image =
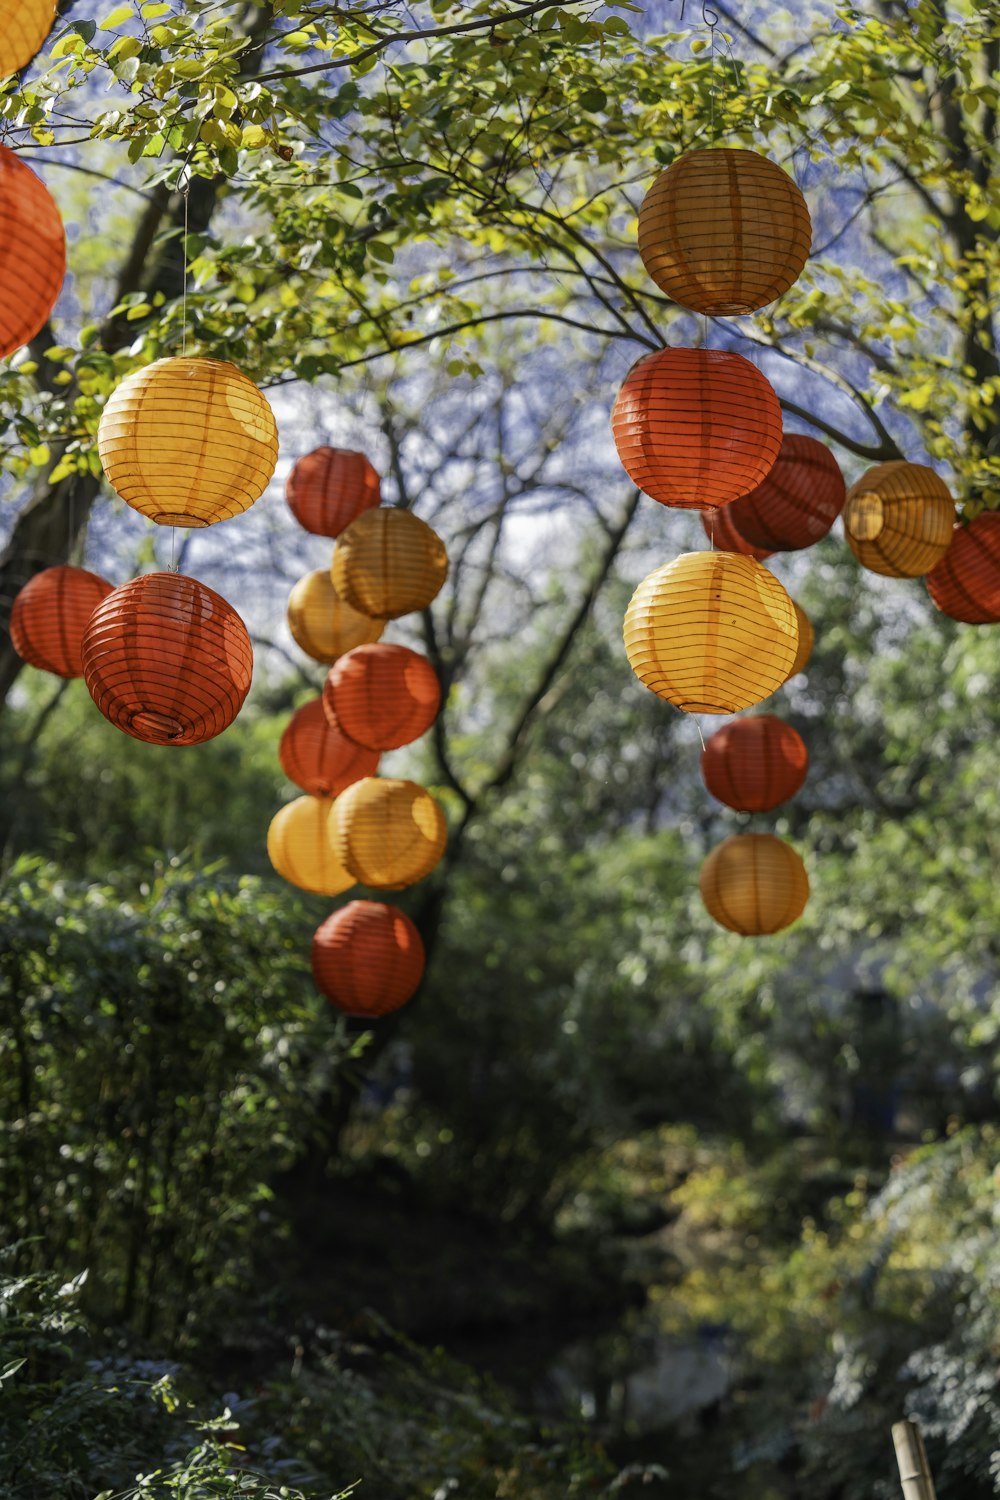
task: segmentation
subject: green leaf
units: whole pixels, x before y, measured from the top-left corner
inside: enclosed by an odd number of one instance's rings
[[[110,31],[115,29],[125,22],[135,19],[135,10],[131,4],[123,4],[118,6],[106,17],[99,24],[101,30]]]

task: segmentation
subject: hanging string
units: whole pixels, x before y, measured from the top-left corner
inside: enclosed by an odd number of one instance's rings
[[[190,177],[186,173],[183,187],[184,219],[182,246],[182,357],[186,355],[187,341],[187,302],[188,280],[187,245],[189,229],[189,205]]]

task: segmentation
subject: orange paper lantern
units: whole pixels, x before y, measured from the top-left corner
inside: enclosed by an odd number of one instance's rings
[[[321,698],[315,698],[295,711],[284,732],[279,747],[279,761],[286,776],[313,797],[333,798],[356,780],[376,774],[380,755],[349,738],[327,717]]]
[[[810,546],[826,535],[843,508],[846,495],[845,483],[836,459],[823,444],[808,436],[791,434],[784,437],[776,462],[770,472],[756,488],[733,502],[729,516],[735,528],[754,545],[774,551],[799,550]]]
[[[444,851],[448,831],[443,812],[432,794],[412,781],[373,777],[352,784],[336,799],[329,829],[337,858],[363,885],[395,891],[421,880],[433,871]]]
[[[374,644],[360,646],[341,657],[330,670],[323,692],[323,704],[332,722],[355,743],[379,751],[402,747],[424,734],[436,718],[440,707],[441,690],[437,675],[426,657],[401,645]]]
[[[95,573],[75,566],[55,566],[39,572],[18,592],[12,607],[10,626],[12,643],[19,656],[31,665],[65,678],[83,676],[82,642],[85,629],[97,605],[113,591],[113,585]]]
[[[7,147],[0,145],[0,357],[6,357],[30,341],[43,329],[56,304],[66,273],[65,233],[57,205],[38,176]]]
[[[380,508],[364,512],[341,533],[333,556],[332,579],[338,594],[357,611],[379,619],[393,618],[429,607],[447,577],[448,557],[443,541],[431,527],[410,512],[396,508]]]
[[[702,528],[716,549],[752,557],[760,562],[772,555],[768,550],[754,546],[740,534],[732,519],[732,507],[735,502],[701,514]]]
[[[953,619],[972,624],[994,623],[1000,621],[1000,513],[983,512],[966,525],[956,525],[951,542],[944,556],[926,576],[928,591],[937,608]]]
[[[770,810],[795,795],[804,783],[808,766],[808,753],[801,737],[792,726],[771,714],[760,714],[736,720],[724,726],[711,736],[702,751],[701,768],[706,787],[715,798],[737,811],[760,812]]]
[[[803,609],[799,606],[797,602],[793,601],[798,629],[798,635],[796,653],[794,661],[786,679],[786,682],[805,669],[812,652],[814,641],[814,632],[811,622]]]
[[[770,833],[745,833],[731,836],[710,853],[702,866],[699,883],[704,904],[714,920],[731,931],[744,935],[766,935],[785,929],[801,915],[809,898],[809,880],[801,858],[791,846]]]
[[[10,76],[26,67],[40,49],[55,21],[57,0],[0,0],[0,77]]]
[[[652,498],[666,505],[704,510],[722,506],[753,489],[763,480],[776,460],[782,442],[782,418],[778,399],[768,380],[746,359],[730,351],[671,347],[643,356],[630,370],[618,394],[612,412],[612,431],[620,460],[633,483]]]
[[[298,460],[291,470],[286,485],[286,499],[295,518],[304,529],[314,534],[335,537],[362,512],[380,504],[380,481],[377,473],[365,455],[356,451],[323,446],[314,450]]]
[[[794,181],[777,164],[756,152],[728,147],[693,150],[678,158],[656,178],[641,204],[638,223],[639,252],[650,277],[665,294],[684,307],[714,316],[751,313],[777,298],[798,279],[810,251],[811,223],[804,197]]]
[[[425,955],[422,939],[412,921],[397,908],[381,903],[356,899],[326,919],[316,931],[311,950],[311,967],[317,987],[332,1003],[351,1016],[377,1017],[398,1009],[412,997],[424,973]]]
[[[290,883],[308,892],[332,897],[340,894],[355,883],[355,879],[338,858],[330,839],[330,830],[335,802],[331,798],[306,795],[297,798],[280,809],[271,821],[267,835],[267,854],[277,873]]]
[[[289,596],[287,616],[290,631],[297,644],[308,655],[319,662],[330,663],[361,644],[378,641],[387,622],[358,612],[345,602],[334,587],[329,571],[322,569],[309,573],[297,582]]]
[[[243,621],[228,602],[205,585],[185,575],[152,572],[115,589],[95,610],[83,636],[82,659],[86,684],[100,711],[117,727],[135,738],[156,744],[189,745],[205,742],[229,727],[241,708],[251,685],[253,655],[250,639]]]
[[[626,654],[635,673],[651,690],[684,711],[699,713],[735,713],[768,697],[785,680],[795,658],[799,632],[793,604],[780,582],[754,559],[723,552],[686,553],[655,571],[640,583],[627,609],[624,627]]]
[[[947,486],[931,467],[893,460],[870,468],[849,490],[843,514],[845,535],[851,550],[863,566],[884,576],[913,577],[927,574],[944,555],[951,543],[955,518],[955,505]]]

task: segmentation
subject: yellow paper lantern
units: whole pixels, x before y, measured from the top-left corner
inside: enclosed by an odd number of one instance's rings
[[[428,876],[443,855],[447,837],[447,826],[443,812],[435,797],[413,781],[371,777],[358,781],[341,793],[334,803],[329,829],[336,857],[360,883],[377,889],[400,890]]]
[[[328,832],[336,799],[304,795],[285,805],[272,819],[267,834],[267,852],[272,865],[283,878],[303,890],[330,897],[341,894],[355,884],[355,878],[338,859]]]
[[[814,631],[810,619],[798,603],[793,601],[794,608],[798,625],[798,641],[795,659],[786,679],[786,682],[805,669],[811,655],[814,643]]]
[[[332,578],[337,592],[353,609],[380,619],[393,618],[428,607],[443,585],[448,571],[448,556],[443,541],[431,527],[410,512],[396,508],[378,508],[361,513],[340,535],[333,555]]]
[[[721,926],[742,935],[766,935],[785,929],[801,915],[807,903],[810,890],[808,877],[800,856],[790,845],[770,833],[746,833],[731,836],[710,853],[702,866],[699,882],[702,898],[709,913]]]
[[[109,483],[128,504],[159,524],[201,528],[244,512],[262,495],[274,472],[278,451],[277,427],[268,401],[252,381],[230,363],[197,357],[163,358],[125,378],[112,394],[101,417],[98,436],[99,454]]]
[[[26,67],[40,49],[55,21],[57,0],[0,0],[0,77],[11,75]]]
[[[946,483],[929,467],[899,460],[873,466],[849,489],[843,513],[845,537],[852,551],[864,567],[887,577],[915,577],[927,574],[941,560],[951,543],[955,518],[955,504]]]
[[[732,714],[768,698],[786,678],[797,654],[798,628],[793,604],[781,583],[754,558],[726,552],[686,553],[648,575],[635,591],[625,616],[624,635],[626,652],[634,672],[649,689],[686,712]]]
[[[303,651],[317,661],[330,664],[355,647],[379,641],[387,621],[360,613],[344,602],[335,588],[328,570],[322,569],[309,573],[297,582],[289,596],[287,618],[292,636]]]

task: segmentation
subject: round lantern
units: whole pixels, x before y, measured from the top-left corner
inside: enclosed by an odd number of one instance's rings
[[[100,711],[117,727],[136,738],[155,744],[190,745],[204,742],[226,729],[238,714],[251,684],[253,656],[250,639],[243,621],[228,602],[204,584],[181,574],[152,572],[115,589],[96,607],[83,636],[82,660],[86,684]]]
[[[35,337],[44,327],[56,304],[66,273],[65,233],[57,205],[38,176],[7,147],[0,145],[0,357],[6,357]]]
[[[113,585],[95,573],[75,566],[55,566],[37,573],[18,593],[13,603],[10,621],[11,640],[17,654],[30,665],[66,678],[82,677],[84,671],[81,653],[84,631],[97,605],[113,591]]]
[[[98,435],[99,454],[109,483],[129,505],[159,524],[186,527],[203,527],[244,513],[263,493],[275,469],[278,451],[277,428],[269,403],[254,383],[231,363],[198,357],[163,357],[125,378],[111,396],[101,416]]]
[[[794,600],[793,602],[798,628],[798,638],[795,658],[785,681],[789,680],[805,669],[812,652],[814,641],[814,631],[810,620],[803,609]]]
[[[715,316],[748,313],[767,305],[794,284],[806,263],[811,243],[811,221],[803,195],[793,180],[773,161],[751,150],[712,148],[686,152],[657,177],[643,199],[638,222],[639,252],[649,276],[664,293],[685,308]]]
[[[432,872],[444,852],[448,832],[443,812],[432,795],[412,781],[373,777],[352,784],[336,799],[329,829],[337,858],[363,884],[375,888],[397,891],[422,879]]]
[[[0,0],[0,77],[11,75],[26,67],[40,49],[55,21],[57,0]]]
[[[376,641],[380,638],[386,622],[358,612],[345,602],[334,587],[329,571],[322,569],[309,573],[297,582],[289,596],[287,616],[290,631],[297,644],[308,655],[319,662],[330,663],[359,645]]]
[[[381,619],[393,618],[429,607],[447,577],[448,557],[443,541],[431,527],[410,512],[397,508],[381,508],[365,511],[341,533],[333,556],[332,577],[335,588],[344,600],[359,612]]]
[[[351,740],[378,752],[404,746],[425,733],[439,714],[441,691],[437,675],[426,657],[401,645],[374,644],[360,646],[340,658],[330,671],[323,692],[323,703],[334,724]]]
[[[944,556],[926,576],[928,592],[937,608],[953,619],[972,624],[994,623],[1000,621],[1000,513],[984,511],[967,525],[959,525],[954,528],[951,544]]]
[[[768,380],[745,358],[729,351],[671,347],[643,356],[630,370],[616,398],[612,413],[612,431],[619,458],[633,483],[653,499],[670,506],[707,510],[723,505],[753,489],[765,478],[777,458],[782,439],[782,418],[778,399]]]
[[[308,702],[295,711],[284,732],[279,747],[279,761],[286,776],[313,797],[333,798],[355,781],[375,774],[380,757],[377,751],[370,750],[350,739],[326,715],[321,698]]]
[[[753,558],[722,552],[686,553],[652,573],[638,585],[626,612],[624,627],[625,649],[634,672],[647,687],[682,710],[697,713],[735,713],[768,697],[786,678],[795,658],[799,632],[793,604],[780,582]]]
[[[758,487],[733,502],[729,516],[737,531],[754,545],[774,551],[791,551],[809,547],[826,535],[843,508],[846,494],[845,482],[836,459],[823,444],[808,436],[791,434],[785,436],[773,468]]]
[[[722,727],[706,742],[701,759],[701,771],[708,791],[717,799],[735,810],[749,813],[767,811],[794,796],[804,783],[808,766],[808,754],[802,738],[792,726],[769,713],[739,719]]]
[[[414,923],[397,908],[381,903],[356,899],[325,920],[314,934],[311,955],[312,972],[318,988],[333,1004],[350,1015],[364,1017],[384,1015],[401,1007],[412,997],[423,975],[426,958],[422,941]]]
[[[729,837],[709,854],[701,869],[699,883],[703,902],[714,920],[731,931],[744,935],[766,935],[785,929],[801,915],[809,898],[809,880],[801,858],[791,846],[770,833],[745,833]]]
[[[892,461],[871,467],[848,491],[843,514],[845,534],[850,548],[863,566],[885,576],[914,577],[926,574],[941,560],[951,543],[955,518],[955,505],[946,484],[930,467],[902,461]]]
[[[768,550],[754,546],[742,536],[733,522],[732,515],[733,506],[735,502],[708,512],[702,513],[701,520],[705,534],[717,549],[752,557],[759,561],[763,561],[772,554]]]
[[[306,795],[295,799],[281,808],[271,821],[267,835],[267,852],[273,867],[285,880],[303,890],[331,897],[342,893],[355,883],[354,877],[339,861],[330,840],[329,834],[335,802],[331,798]]]
[[[335,537],[362,512],[381,503],[379,476],[365,455],[356,451],[323,446],[310,452],[295,463],[286,482],[286,499],[295,518],[304,529],[314,534]]]

